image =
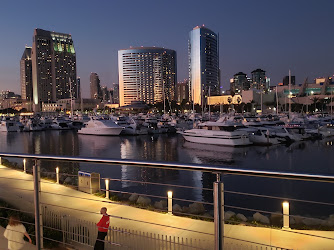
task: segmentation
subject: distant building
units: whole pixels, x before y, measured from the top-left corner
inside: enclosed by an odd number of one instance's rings
[[[102,99],[102,95],[101,91],[100,80],[98,74],[92,72],[90,75],[90,95],[91,99]]]
[[[239,72],[234,75],[233,79],[231,79],[230,84],[230,89],[231,93],[239,93],[244,90],[249,90],[250,88],[250,83],[249,79],[246,74],[242,72]]]
[[[102,101],[104,102],[108,102],[110,99],[110,92],[107,87],[108,86],[103,86],[102,88],[101,86],[101,91]]]
[[[251,72],[252,76],[251,80],[252,80],[251,84],[251,88],[254,89],[266,91],[269,89],[270,83],[269,81],[269,84],[267,80],[266,79],[266,71],[265,71],[261,69],[257,69]]]
[[[188,80],[185,80],[182,82],[177,83],[176,88],[176,99],[177,103],[182,103],[183,99],[184,100],[187,102],[189,102],[189,84]]]
[[[219,48],[218,35],[211,30],[205,27],[196,26],[189,34],[189,89],[190,100],[197,104],[202,104],[203,100],[205,102],[207,96],[211,95],[212,96],[220,94],[219,69]]]
[[[285,76],[283,79],[283,86],[288,86],[289,84],[289,76]],[[295,76],[291,76],[291,85],[295,85],[296,81],[295,80]]]
[[[320,84],[318,85],[325,83],[325,82],[327,78],[323,77],[320,77],[315,79],[315,84]]]
[[[77,99],[81,99],[81,81],[80,77],[77,77],[77,86],[76,84],[77,90]]]
[[[77,88],[76,59],[76,55],[71,34],[58,33],[35,28],[34,32],[33,43],[31,56],[32,60],[33,97],[35,108],[40,110],[42,102],[55,102],[60,99],[70,98],[71,92],[74,99],[78,97]],[[69,91],[71,87],[73,91]]]
[[[27,100],[32,101],[33,97],[33,89],[32,72],[32,68],[31,47],[25,47],[25,49],[20,61],[20,69],[21,89],[21,96],[23,100]]]
[[[113,83],[112,86],[111,94],[112,96],[112,100],[111,102],[115,104],[119,104],[119,84]]]
[[[149,47],[139,47],[137,48],[124,49],[118,51],[119,79],[119,98],[120,106],[130,105],[134,101],[142,101],[148,104],[154,104],[159,102],[163,102],[163,99],[167,99],[170,101],[175,99],[176,69],[176,51],[163,48]]]

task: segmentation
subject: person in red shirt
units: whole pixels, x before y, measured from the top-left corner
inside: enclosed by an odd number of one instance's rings
[[[98,234],[97,239],[95,243],[94,250],[104,250],[104,240],[107,234],[109,227],[109,216],[107,213],[107,209],[106,207],[102,207],[100,211],[100,212],[102,215],[102,217],[98,223],[96,224],[98,228]]]

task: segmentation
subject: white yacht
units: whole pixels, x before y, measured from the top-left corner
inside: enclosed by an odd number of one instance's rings
[[[3,120],[0,123],[0,131],[3,132],[16,132],[20,131],[20,128],[17,122],[11,119],[7,118]]]
[[[231,124],[218,122],[206,122],[198,125],[198,128],[183,131],[178,133],[182,134],[186,141],[197,143],[209,144],[214,145],[239,146],[246,146],[252,144],[249,139],[247,132],[238,130],[238,125]]]
[[[91,118],[78,132],[79,134],[96,135],[119,135],[123,129],[124,128],[118,125],[117,125],[114,121],[101,119],[95,120]]]

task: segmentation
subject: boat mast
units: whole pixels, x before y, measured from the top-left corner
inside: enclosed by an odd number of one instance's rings
[[[209,121],[211,118],[211,110],[210,105],[208,102],[209,110]],[[210,93],[211,88],[210,87],[212,86],[209,86],[209,98],[211,96]]]
[[[278,84],[276,87],[276,113],[278,116]]]
[[[261,80],[261,76],[259,81],[260,85],[260,89],[261,103],[261,115],[263,112],[263,92],[262,94],[263,90],[263,85]]]
[[[289,70],[289,119],[291,119],[291,70]]]
[[[70,92],[70,99],[71,109],[70,114],[72,119],[73,113],[73,109],[72,94],[72,89],[71,78],[69,78]]]

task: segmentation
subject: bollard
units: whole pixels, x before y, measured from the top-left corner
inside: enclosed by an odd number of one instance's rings
[[[23,172],[26,173],[26,159],[23,159]]]
[[[2,157],[0,157],[0,165],[2,165]]]
[[[105,184],[106,194],[106,198],[109,199],[109,179],[105,179]]]
[[[59,167],[56,167],[56,183],[59,184]]]
[[[289,202],[286,201],[282,203],[283,211],[283,225],[282,229],[290,229],[289,224]]]
[[[171,191],[169,191],[167,192],[168,196],[168,213],[169,215],[173,215],[172,206],[173,206],[172,203],[173,192]]]

